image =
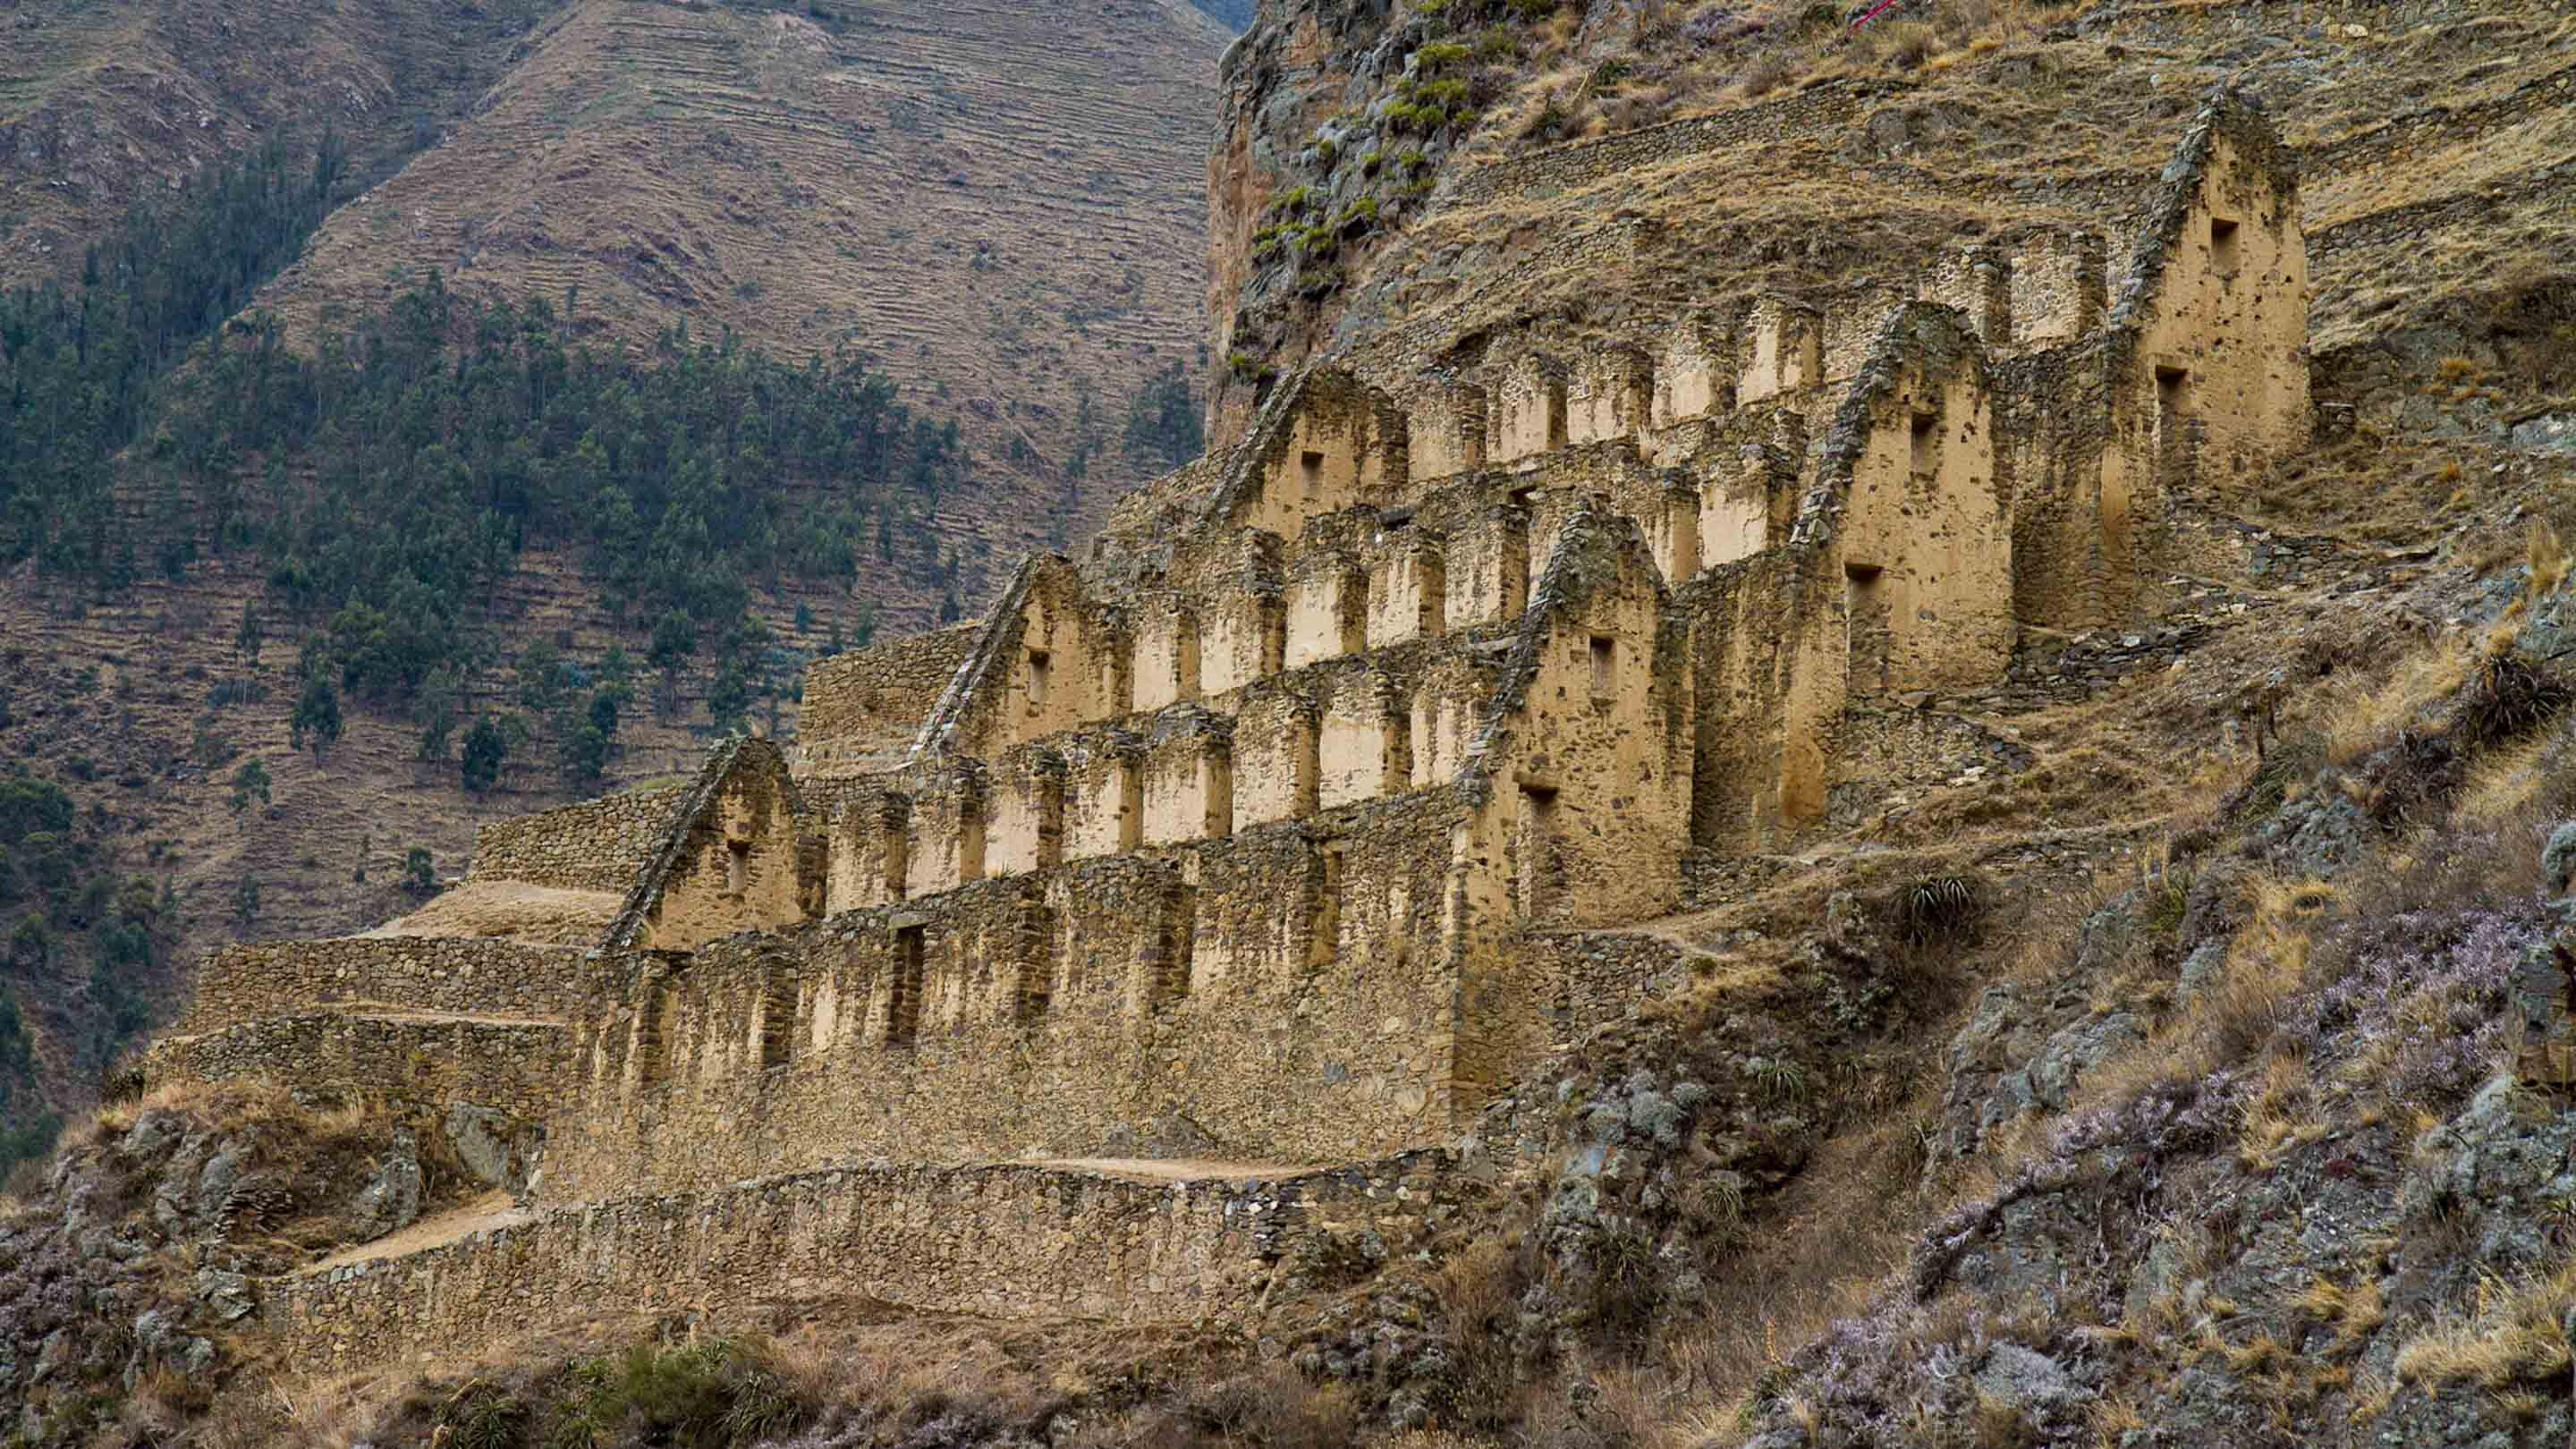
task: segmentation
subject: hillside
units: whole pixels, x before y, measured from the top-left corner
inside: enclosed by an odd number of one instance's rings
[[[1004,553],[1072,537],[1136,474],[1113,445],[1089,478],[1066,477],[1087,396],[1099,437],[1113,437],[1137,388],[1171,363],[1197,364],[1203,138],[1223,31],[1179,0],[1122,0],[1114,5],[905,3],[799,7],[581,0],[557,14],[463,124],[391,179],[343,207],[259,299],[297,334],[383,304],[410,279],[437,270],[457,294],[552,302],[599,340],[637,344],[676,324],[795,358],[855,349],[881,360],[919,405],[964,427],[980,484],[949,511],[947,539]]]
[[[474,6],[421,5],[408,0],[300,1],[249,7],[181,0],[94,4],[78,0],[22,0],[0,25],[0,237],[0,279],[13,286],[78,271],[85,248],[107,236],[138,200],[168,193],[279,134],[337,133],[356,150],[362,169],[379,175],[436,138],[503,70],[528,32],[555,7],[551,0],[509,0]]]

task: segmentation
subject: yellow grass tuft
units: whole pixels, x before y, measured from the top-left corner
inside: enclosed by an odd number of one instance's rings
[[[2401,1349],[2394,1364],[2399,1381],[2433,1384],[2468,1383],[2492,1390],[2505,1390],[2527,1381],[2563,1379],[2572,1363],[2566,1324],[2569,1310],[2576,1307],[2576,1260],[2569,1260],[2548,1273],[2507,1280],[2490,1275],[2481,1281],[2474,1310],[2467,1315],[2449,1316]]]

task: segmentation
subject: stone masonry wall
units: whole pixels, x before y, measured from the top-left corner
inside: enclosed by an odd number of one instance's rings
[[[269,1016],[288,1015],[329,1004],[361,1003],[409,1011],[464,1013],[570,1022],[580,1017],[607,978],[601,967],[579,950],[471,938],[357,937],[316,941],[232,946],[210,954],[200,966],[194,1001],[175,1029],[185,1034],[212,1031]]]
[[[831,776],[884,768],[896,762],[974,647],[979,633],[977,625],[964,625],[824,659],[807,672],[798,717],[798,773]]]
[[[954,1161],[1019,1156],[1150,1155],[1165,1148],[1238,1160],[1311,1161],[1420,1145],[1447,1134],[1454,995],[1446,940],[1453,791],[1440,788],[1244,831],[1171,854],[1099,858],[832,919],[796,931],[716,942],[671,968],[635,964],[623,1010],[602,1013],[582,1051],[585,1077],[550,1144],[551,1190],[579,1199],[690,1189],[880,1154]]]
[[[201,1035],[164,1037],[147,1051],[140,1066],[150,1086],[261,1081],[327,1100],[390,1099],[440,1107],[461,1103],[493,1109],[523,1120],[543,1121],[569,1097],[571,1029],[563,1025],[450,1017],[318,1014],[269,1017]]]
[[[881,1164],[747,1183],[699,1196],[645,1198],[571,1209],[401,1258],[267,1282],[257,1323],[280,1354],[317,1373],[350,1373],[597,1313],[603,1307],[647,1313],[858,1295],[915,1308],[1009,1318],[1074,1318],[1148,1322],[1249,1323],[1274,1275],[1291,1272],[1329,1238],[1373,1232],[1391,1253],[1411,1248],[1447,1217],[1454,1176],[1447,1154],[1429,1153],[1277,1180],[1157,1182],[1035,1166],[930,1167]]]
[[[507,880],[558,889],[625,892],[669,825],[683,790],[674,787],[615,795],[535,815],[482,825],[477,832],[475,857],[468,878],[473,881]]]

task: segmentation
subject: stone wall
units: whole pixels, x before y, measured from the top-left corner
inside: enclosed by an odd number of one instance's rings
[[[862,773],[892,767],[908,751],[919,728],[968,657],[978,637],[979,625],[967,624],[820,660],[807,671],[797,715],[797,773],[824,777]]]
[[[1249,1324],[1275,1275],[1297,1273],[1335,1241],[1373,1233],[1390,1253],[1410,1250],[1446,1219],[1454,1172],[1446,1154],[1422,1154],[1278,1180],[1153,1181],[1045,1166],[866,1166],[753,1182],[698,1195],[637,1199],[564,1210],[401,1258],[361,1263],[263,1283],[257,1326],[278,1354],[314,1373],[351,1373],[619,1310],[646,1314],[857,1296],[920,1309],[986,1317]]]
[[[875,1154],[950,1160],[1020,1156],[1138,1155],[1167,1140],[1194,1154],[1272,1161],[1338,1158],[1435,1141],[1451,1128],[1450,1045],[1460,1011],[1451,956],[1451,839],[1461,804],[1443,788],[1238,832],[1167,854],[1113,856],[968,886],[933,899],[841,915],[799,930],[719,942],[684,958],[643,958],[626,967],[626,1001],[591,1028],[579,1106],[559,1116],[549,1162],[558,1191],[584,1199],[714,1184]]]
[[[506,880],[560,889],[624,893],[629,888],[671,821],[683,792],[679,786],[610,796],[544,813],[480,825],[469,881]]]
[[[144,1054],[140,1069],[150,1086],[258,1081],[328,1100],[390,1099],[442,1108],[461,1103],[499,1111],[521,1120],[542,1121],[570,1102],[574,1078],[570,1050],[574,1029],[561,1024],[418,1015],[324,1014],[267,1017],[210,1032],[161,1038]]]
[[[406,1011],[462,1013],[566,1022],[578,1019],[593,1003],[607,978],[603,969],[582,950],[479,939],[392,936],[230,946],[208,955],[199,967],[193,1001],[173,1030],[190,1035],[333,1004],[361,1004]]]

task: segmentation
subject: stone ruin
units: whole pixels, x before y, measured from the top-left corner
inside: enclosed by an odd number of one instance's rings
[[[1686,854],[1782,850],[1826,822],[1853,770],[1855,718],[1998,679],[2024,627],[2076,628],[2131,616],[2161,587],[2166,501],[2300,448],[2308,430],[2305,259],[2294,174],[2261,116],[2224,96],[2199,115],[2163,178],[2115,295],[2097,235],[2029,232],[1927,259],[1918,290],[1868,314],[1762,297],[1676,319],[1656,343],[1553,356],[1543,336],[1495,339],[1472,372],[1385,379],[1318,365],[1278,383],[1238,444],[1132,496],[1083,558],[1031,558],[979,623],[823,661],[810,672],[794,747],[734,740],[686,788],[623,796],[485,830],[472,874],[439,918],[477,927],[218,952],[188,1018],[144,1063],[155,1082],[269,1075],[307,1090],[475,1104],[544,1136],[521,1190],[536,1217],[419,1252],[271,1285],[262,1318],[306,1362],[343,1369],[609,1297],[646,1306],[846,1291],[972,1313],[1217,1318],[1246,1309],[1303,1235],[1362,1224],[1397,1246],[1438,1213],[1450,1140],[1546,1054],[1635,1009],[1669,959],[1565,944],[1678,907]],[[1141,1158],[1191,1159],[1167,1180],[1113,1165]]]

